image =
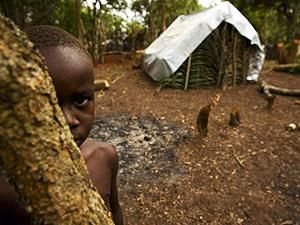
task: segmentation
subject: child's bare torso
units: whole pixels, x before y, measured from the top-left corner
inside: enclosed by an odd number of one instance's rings
[[[108,144],[88,139],[81,145],[80,149],[87,166],[91,179],[98,192],[99,192],[109,210],[110,208],[110,198],[111,194],[112,172],[113,169],[108,156],[109,146]]]

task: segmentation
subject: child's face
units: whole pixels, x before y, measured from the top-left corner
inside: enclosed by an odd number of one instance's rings
[[[57,47],[48,47],[40,50],[42,54],[45,58],[49,73],[53,80],[59,104],[62,109],[66,121],[70,128],[75,141],[78,146],[82,144],[88,136],[91,129],[94,117],[94,80],[92,63],[86,54],[76,48],[59,46]]]

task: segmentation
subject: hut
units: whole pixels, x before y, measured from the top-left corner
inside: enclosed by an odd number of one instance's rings
[[[144,68],[146,72],[153,80],[158,81],[163,85],[167,85],[185,89],[192,88],[215,87],[234,86],[238,84],[244,83],[248,80],[252,80],[256,81],[264,59],[263,48],[260,42],[259,36],[249,21],[229,2],[221,2],[220,4],[195,14],[179,16],[145,51],[144,60]]]

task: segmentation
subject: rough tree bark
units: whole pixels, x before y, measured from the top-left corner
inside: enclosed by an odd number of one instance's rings
[[[18,194],[28,212],[32,213],[35,224],[51,224],[62,225],[103,224],[113,225],[110,214],[106,209],[103,201],[93,186],[89,177],[86,166],[66,124],[62,113],[59,107],[52,82],[39,55],[21,31],[14,25],[6,19],[0,16],[0,168]]]

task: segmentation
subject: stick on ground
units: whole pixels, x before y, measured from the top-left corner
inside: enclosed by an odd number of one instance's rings
[[[260,86],[260,90],[266,94],[266,95],[270,97],[272,93],[275,94],[283,95],[292,96],[300,97],[300,89],[291,89],[283,88],[267,84],[265,81],[261,81]]]

